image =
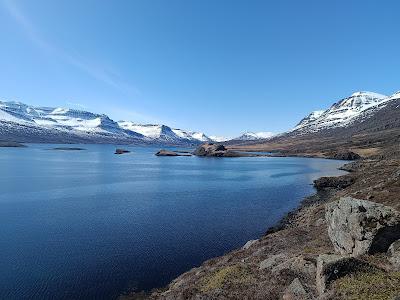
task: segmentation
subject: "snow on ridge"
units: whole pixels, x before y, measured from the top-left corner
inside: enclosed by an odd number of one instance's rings
[[[370,97],[377,98],[386,98],[387,96],[385,95],[373,92],[365,91],[360,91],[353,93],[350,97],[368,96]]]
[[[152,138],[159,138],[162,130],[161,125],[157,125],[149,124],[145,125],[137,124],[133,122],[129,121],[119,121],[118,124],[121,128],[131,131],[139,133],[147,137]]]
[[[267,139],[273,137],[275,134],[271,132],[252,132],[246,131],[248,132],[245,132],[241,135],[240,136],[233,139],[234,140],[241,140],[245,141],[248,140],[252,140]]]
[[[215,142],[224,142],[232,139],[230,138],[229,138],[221,136],[209,136],[210,139]]]
[[[400,97],[400,93],[397,97],[396,94],[388,96],[372,92],[361,91],[353,93],[352,95],[335,103],[328,109],[320,114],[314,114],[314,112],[300,121],[298,125],[292,129],[292,131],[307,132],[315,132],[324,129],[348,126],[358,119],[363,118],[370,114],[374,111],[383,107],[391,100]]]

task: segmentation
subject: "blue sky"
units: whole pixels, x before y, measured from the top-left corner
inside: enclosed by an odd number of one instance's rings
[[[367,90],[387,94],[400,90],[400,34],[399,1],[344,1],[292,1],[154,0],[97,1],[93,0],[45,1],[0,0],[0,99],[21,101],[30,104],[52,106],[68,106],[107,114],[115,120],[125,119],[140,122],[163,123],[176,127],[203,131],[209,134],[234,136],[243,131],[267,131],[280,132],[291,128],[305,115],[314,110],[328,108],[333,102],[359,90]]]

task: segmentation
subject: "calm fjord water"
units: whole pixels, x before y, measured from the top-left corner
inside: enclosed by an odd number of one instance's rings
[[[56,145],[29,145],[29,148],[0,148],[0,299],[112,299],[130,289],[149,289],[164,285],[176,276],[208,259],[222,254],[260,236],[285,213],[295,208],[303,197],[312,193],[311,181],[321,176],[342,174],[336,168],[344,163],[340,161],[299,158],[209,158],[187,157],[155,157],[156,148],[128,147],[133,153],[114,156],[115,145],[82,145],[85,151],[49,151]]]

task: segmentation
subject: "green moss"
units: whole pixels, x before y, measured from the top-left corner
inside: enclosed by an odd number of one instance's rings
[[[315,248],[309,247],[304,247],[303,250],[304,253],[309,254],[315,253],[317,250]]]
[[[367,299],[372,300],[391,300],[396,296],[400,295],[400,272],[393,272],[387,273],[383,271],[378,270],[371,272],[360,272],[353,275],[349,275],[339,279],[335,283],[335,289],[337,293],[341,298],[351,300],[363,300]]]
[[[250,283],[253,278],[251,274],[249,269],[239,265],[234,265],[230,266],[224,267],[218,270],[203,278],[200,282],[200,290],[203,292],[208,292],[208,291],[224,287],[227,285],[236,284],[243,284]]]

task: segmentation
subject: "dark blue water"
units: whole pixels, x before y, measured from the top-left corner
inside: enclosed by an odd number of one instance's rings
[[[83,145],[86,151],[48,151],[55,145],[31,145],[27,148],[0,148],[0,299],[111,299],[128,290],[142,290],[162,286],[181,273],[211,258],[243,245],[246,241],[260,236],[286,212],[296,207],[303,196],[313,193],[312,180],[322,175],[341,174],[336,169],[343,162],[331,160],[296,158],[208,158],[186,157],[156,157],[154,148],[127,147],[133,152],[125,155],[114,155],[115,145]]]

